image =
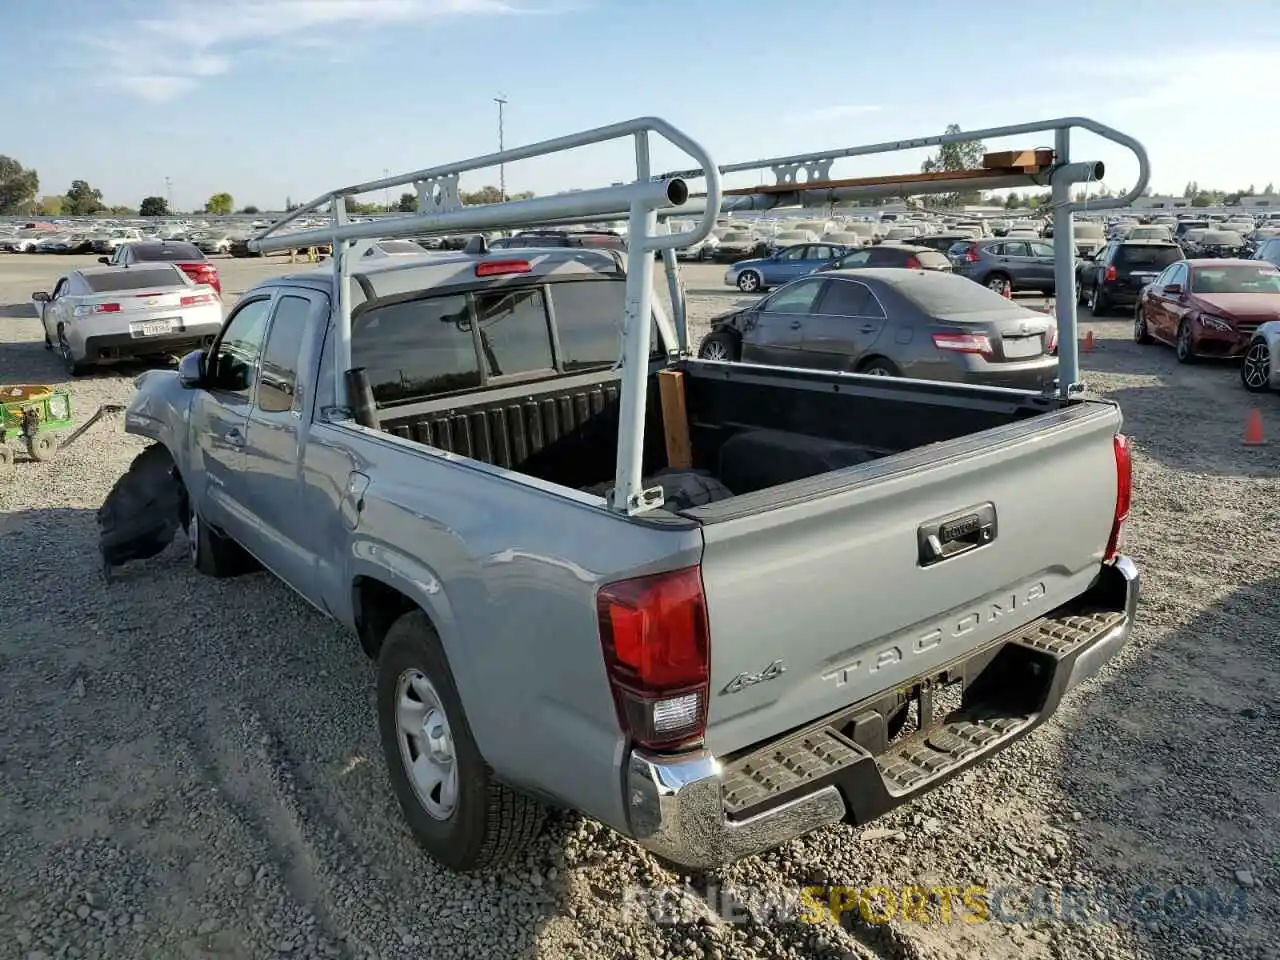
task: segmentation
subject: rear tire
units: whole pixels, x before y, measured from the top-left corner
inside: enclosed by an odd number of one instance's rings
[[[866,375],[873,376],[902,377],[902,372],[898,366],[886,358],[876,356],[863,361],[857,368],[855,372]]]
[[[987,276],[984,281],[984,285],[989,289],[1003,295],[1005,289],[1007,286],[1011,296],[1013,291],[1011,278],[1004,274],[1000,273],[992,273]]]
[[[1153,338],[1150,333],[1145,320],[1141,305],[1135,308],[1135,315],[1133,337],[1135,343],[1142,345],[1146,345],[1153,342]]]
[[[92,371],[92,365],[74,358],[71,348],[66,339],[64,330],[59,326],[58,333],[58,353],[68,374],[72,377],[83,377]]]
[[[1092,315],[1096,317],[1100,317],[1106,314],[1110,308],[1110,304],[1105,295],[1096,283],[1091,290],[1089,301],[1089,308]]]
[[[522,853],[540,832],[546,811],[537,801],[495,780],[476,744],[438,635],[422,610],[412,610],[394,621],[383,642],[377,663],[376,696],[379,731],[392,788],[415,839],[428,855],[451,870],[466,872],[502,865]]]
[[[757,271],[751,270],[745,270],[737,279],[737,286],[740,291],[747,293],[756,293],[763,290],[762,279],[761,275]]]

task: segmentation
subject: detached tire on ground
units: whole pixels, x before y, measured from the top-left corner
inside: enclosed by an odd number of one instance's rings
[[[174,472],[174,461],[164,445],[152,444],[139,453],[108,494],[97,513],[102,560],[109,567],[155,556],[167,547],[181,523],[184,498],[181,485]]]
[[[377,664],[376,696],[379,731],[392,788],[417,842],[435,860],[452,870],[464,872],[499,866],[523,852],[541,830],[546,810],[535,800],[495,780],[476,745],[438,636],[425,614],[415,609],[394,621],[383,642]]]

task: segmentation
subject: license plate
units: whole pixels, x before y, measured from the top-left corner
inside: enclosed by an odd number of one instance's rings
[[[170,333],[172,320],[168,319],[160,319],[131,324],[131,333],[137,336],[156,336]]]
[[[1005,357],[1011,359],[1038,356],[1043,352],[1043,343],[1040,335],[1023,337],[1004,337],[1003,344]]]

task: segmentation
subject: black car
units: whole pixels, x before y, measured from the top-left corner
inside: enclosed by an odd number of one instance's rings
[[[1097,316],[1119,307],[1134,308],[1142,289],[1168,266],[1185,258],[1182,248],[1175,242],[1144,240],[1118,240],[1109,242],[1094,259],[1084,259],[1076,268],[1076,294],[1078,304],[1087,303],[1092,313]]]
[[[718,316],[698,349],[702,359],[846,371],[863,374],[979,384],[1031,390],[1043,390],[1057,381],[1057,339],[1055,321],[951,272],[916,269],[873,268],[812,274],[780,287],[773,294],[749,306]]]
[[[877,246],[860,248],[852,251],[826,265],[818,268],[816,272],[838,270],[891,267],[896,268],[931,270],[945,272],[953,272],[952,263],[944,254],[926,246],[898,244],[882,244]]]

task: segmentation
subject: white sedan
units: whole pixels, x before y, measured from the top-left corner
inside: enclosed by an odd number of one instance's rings
[[[80,268],[59,279],[52,292],[36,292],[32,299],[42,323],[46,348],[57,350],[71,376],[82,376],[100,364],[123,359],[173,356],[211,344],[222,325],[222,304],[218,292],[208,285],[196,284],[172,263],[150,262],[127,267],[101,266]]]
[[[1241,380],[1245,388],[1252,392],[1265,392],[1271,390],[1280,390],[1280,321],[1269,321],[1260,325],[1252,336],[1240,367]]]

